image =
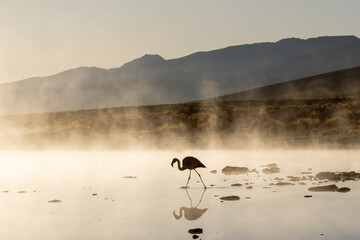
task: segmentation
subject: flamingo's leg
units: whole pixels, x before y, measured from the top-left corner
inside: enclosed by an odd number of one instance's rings
[[[193,207],[192,200],[188,192],[187,188],[185,188],[185,190],[189,199],[191,206],[192,209]]]
[[[204,183],[202,179],[200,174],[196,171],[196,169],[193,170],[198,174],[205,189],[207,188]]]
[[[191,171],[190,169],[189,175],[186,186],[187,189],[188,185],[188,184],[191,177]]]
[[[202,195],[199,202],[195,207],[196,209],[200,203],[201,203],[205,192],[207,188],[205,187],[203,191]]]

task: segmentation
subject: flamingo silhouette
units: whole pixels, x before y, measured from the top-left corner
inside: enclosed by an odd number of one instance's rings
[[[188,169],[190,170],[188,180],[186,185],[185,188],[187,188],[189,181],[191,177],[191,170],[193,170],[198,174],[205,189],[206,189],[206,187],[202,179],[200,174],[196,171],[196,168],[205,168],[207,167],[196,158],[191,156],[187,156],[189,157],[185,157],[182,161],[182,167],[180,167],[180,163],[179,159],[175,158],[172,161],[171,165],[173,168],[174,163],[178,162],[178,169],[181,171]]]
[[[184,214],[185,219],[192,221],[196,220],[202,216],[207,210],[209,208],[199,209],[198,207],[202,201],[202,199],[206,190],[205,187],[199,202],[194,208],[193,205],[192,200],[186,188],[185,188],[187,195],[190,201],[191,206],[190,208],[186,207],[181,207],[179,211],[179,215],[176,214],[174,210],[173,215],[176,220],[177,220],[181,219]]]

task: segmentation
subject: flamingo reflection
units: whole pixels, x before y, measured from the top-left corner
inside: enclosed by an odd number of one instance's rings
[[[185,190],[189,199],[191,206],[190,208],[186,207],[181,207],[179,211],[179,215],[176,214],[174,210],[173,215],[176,220],[178,220],[182,218],[183,215],[187,220],[192,221],[199,219],[208,209],[209,208],[199,209],[198,207],[200,204],[205,193],[206,189],[204,189],[199,202],[194,208],[193,205],[192,200],[187,189],[185,187]]]

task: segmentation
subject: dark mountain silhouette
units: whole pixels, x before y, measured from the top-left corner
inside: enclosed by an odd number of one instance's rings
[[[0,114],[38,112],[101,108],[134,105],[175,103],[199,100],[233,93],[291,80],[343,69],[360,66],[360,39],[354,36],[338,36],[334,37],[321,37],[304,40],[294,38],[286,39],[273,43],[259,43],[234,46],[207,52],[198,52],[178,59],[164,60],[160,55],[147,55],[126,64],[119,68],[109,69],[82,67],[70,70],[49,77],[38,77],[0,85]]]
[[[141,67],[143,66],[150,65],[166,61],[166,60],[162,58],[162,57],[158,55],[153,55],[147,54],[142,57],[143,58],[136,59],[130,62],[123,65],[122,68],[128,69],[133,68]]]
[[[345,97],[360,97],[360,67],[355,68],[347,69],[314,76],[272,85],[223,96],[211,99],[217,101],[228,101],[251,100],[290,99],[328,98]]]

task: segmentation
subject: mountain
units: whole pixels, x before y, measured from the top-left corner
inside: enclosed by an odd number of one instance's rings
[[[101,108],[135,105],[177,103],[209,98],[261,87],[294,79],[302,78],[333,71],[360,66],[360,39],[354,36],[334,36],[332,37],[321,37],[304,40],[295,38],[284,39],[274,43],[261,43],[240,45],[206,52],[199,52],[177,59],[166,60],[158,55],[147,55],[126,64],[119,68],[107,69],[82,67],[66,71],[52,76],[32,78],[0,85],[0,114],[8,114]]]
[[[290,81],[271,85],[263,87],[223,96],[211,99],[217,101],[228,101],[251,100],[260,100],[293,99],[327,98],[348,97],[360,97],[360,67],[353,68],[342,70],[300,79]]]
[[[147,54],[142,57],[143,58],[136,59],[130,62],[123,65],[122,68],[129,69],[133,68],[137,68],[146,65],[150,65],[166,61],[162,57],[156,54],[157,55],[153,55]]]

